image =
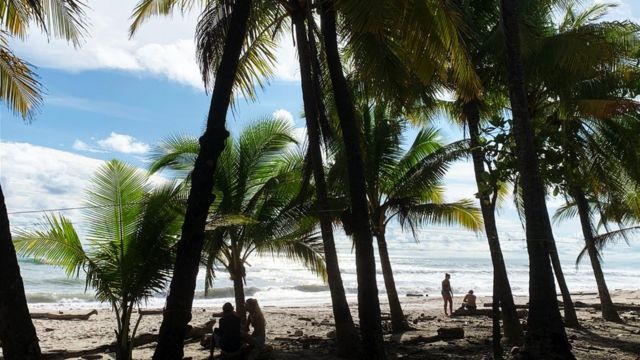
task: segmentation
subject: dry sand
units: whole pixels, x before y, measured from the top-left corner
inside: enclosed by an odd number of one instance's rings
[[[415,330],[398,335],[385,334],[385,338],[391,359],[489,359],[491,354],[491,320],[487,317],[464,317],[448,318],[443,315],[441,297],[402,297],[403,307]],[[331,307],[324,305],[318,306],[277,308],[267,306],[263,308],[267,321],[267,342],[275,348],[274,359],[339,359],[332,353],[333,341],[327,338],[333,327]],[[578,313],[583,329],[567,329],[577,359],[619,359],[640,360],[640,311],[621,311],[625,324],[617,324],[603,321],[595,309],[579,308]],[[59,350],[73,351],[94,348],[114,341],[115,320],[111,311],[103,309],[86,321],[34,320],[44,353]],[[434,336],[439,327],[464,327],[465,339],[446,342],[441,341],[429,344],[416,344],[409,341],[419,336]],[[162,315],[143,316],[138,333],[157,334]],[[613,292],[613,298],[615,303],[640,304],[640,290],[632,291]],[[209,352],[196,342],[185,345],[185,357],[196,359],[206,359]],[[216,308],[194,309],[192,324],[203,324],[220,310]],[[135,359],[150,359],[156,343],[134,349]],[[572,297],[574,301],[597,304],[597,295],[580,295]],[[104,351],[85,358],[94,359],[112,359],[113,355]],[[64,309],[65,314],[87,312],[80,309]],[[516,304],[526,304],[526,297],[517,297]],[[491,298],[479,298],[478,303],[480,307]],[[454,298],[454,307],[460,305],[461,297]],[[386,306],[383,302],[383,317],[388,317]],[[356,304],[350,304],[356,320]],[[33,312],[43,312],[43,308],[32,308]],[[48,312],[60,312],[60,309],[48,308]],[[413,322],[422,317],[434,319]],[[387,331],[390,325],[385,321],[384,327]]]

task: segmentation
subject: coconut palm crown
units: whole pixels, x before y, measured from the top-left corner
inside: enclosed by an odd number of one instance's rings
[[[92,287],[98,300],[109,303],[115,312],[117,319],[117,329],[118,359],[130,359],[138,323],[131,329],[131,312],[149,297],[163,290],[170,277],[174,256],[174,249],[181,222],[183,203],[179,188],[172,183],[155,188],[150,187],[149,174],[116,160],[111,160],[98,169],[91,180],[86,197],[86,206],[83,210],[86,237],[83,241],[71,220],[61,215],[50,215],[45,217],[41,229],[19,231],[15,242],[18,253],[63,268],[69,277],[78,277],[84,272],[87,288]]]

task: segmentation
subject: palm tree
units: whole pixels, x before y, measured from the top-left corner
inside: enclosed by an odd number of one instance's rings
[[[537,158],[534,143],[535,136],[529,112],[525,78],[521,54],[520,31],[521,12],[516,1],[501,0],[501,16],[504,35],[508,84],[513,120],[513,132],[515,136],[517,165],[522,181],[523,200],[526,225],[526,235],[530,269],[528,330],[526,338],[526,353],[533,359],[554,358],[573,359],[556,298],[554,281],[549,256],[551,243],[553,243],[551,226],[546,205],[544,186],[538,170]]]
[[[495,216],[496,205],[501,191],[499,173],[492,163],[482,129],[484,121],[500,112],[504,106],[504,88],[497,73],[499,69],[495,56],[497,44],[496,40],[499,27],[499,16],[496,12],[497,0],[477,1],[459,0],[458,2],[467,27],[474,30],[462,32],[463,42],[466,46],[469,59],[481,83],[483,93],[470,96],[462,92],[457,93],[458,100],[447,106],[451,117],[468,128],[469,143],[476,184],[478,191],[476,195],[479,201],[492,262],[494,280],[493,293],[494,312],[498,313],[501,307],[504,327],[504,334],[510,343],[520,345],[522,338],[522,330],[516,310],[504,259],[502,254]],[[495,317],[493,339],[496,355],[500,350],[500,317]],[[455,84],[451,85],[456,90]]]
[[[41,95],[42,89],[32,66],[14,54],[9,45],[9,39],[14,37],[22,40],[26,37],[30,24],[35,24],[48,35],[65,39],[78,46],[84,30],[83,15],[83,4],[75,0],[52,0],[45,2],[34,0],[18,0],[10,1],[2,0],[0,4],[0,102],[5,104],[9,110],[28,121],[34,116],[42,100]],[[0,341],[6,359],[38,359],[41,355],[36,332],[31,320],[24,292],[24,287],[11,235],[9,221],[2,189],[0,185]]]
[[[228,133],[225,127],[227,111],[231,100],[234,87],[243,82],[244,76],[241,57],[248,42],[249,23],[253,0],[239,0],[232,2],[220,0],[207,2],[198,24],[199,33],[196,37],[204,41],[197,45],[205,51],[206,56],[202,57],[200,63],[206,86],[209,81],[211,71],[215,76],[206,129],[199,141],[200,147],[191,178],[190,193],[181,237],[178,247],[175,267],[161,327],[158,345],[154,354],[154,359],[168,359],[181,358],[183,354],[183,343],[188,323],[191,319],[191,311],[200,259],[205,237],[205,230],[207,215],[215,197],[212,193],[217,162],[224,148]],[[155,15],[170,13],[178,1],[140,0],[133,13],[134,21],[130,30],[132,35],[144,20]],[[212,28],[219,30],[214,38],[217,42],[210,42],[207,32]],[[183,11],[191,7],[192,1],[180,1]]]
[[[530,112],[540,125],[537,136],[543,140],[541,150],[546,152],[543,158],[542,169],[547,172],[545,178],[553,179],[566,196],[572,198],[577,207],[588,251],[598,286],[605,320],[620,321],[611,301],[597,255],[597,251],[587,196],[591,196],[617,187],[618,179],[615,175],[625,168],[635,171],[635,164],[629,167],[617,159],[624,157],[609,152],[612,143],[617,143],[621,154],[629,154],[636,139],[629,139],[624,128],[616,118],[628,114],[636,114],[639,106],[632,98],[636,92],[636,84],[628,79],[638,76],[638,70],[627,64],[637,61],[638,25],[628,22],[598,22],[612,5],[608,4],[597,4],[577,12],[574,3],[570,2],[564,6],[564,16],[558,24],[547,29],[539,44],[530,47],[526,66],[530,71]],[[575,48],[582,48],[581,55],[576,55]],[[554,147],[561,150],[554,155]]]
[[[207,268],[207,279],[212,279],[213,267],[217,264],[225,267],[233,280],[237,311],[244,320],[244,285],[247,259],[253,254],[282,254],[289,258],[300,261],[314,272],[324,276],[326,271],[315,231],[316,221],[309,213],[311,203],[307,193],[300,199],[301,184],[300,180],[304,161],[301,155],[288,149],[295,144],[290,123],[281,119],[266,119],[255,123],[243,130],[236,142],[229,140],[219,160],[219,165],[216,169],[214,193],[217,198],[211,209],[210,224],[224,222],[206,233],[205,247],[202,262]],[[153,172],[164,169],[183,170],[193,167],[193,159],[198,151],[198,139],[182,136],[166,139],[154,152],[151,168]],[[204,287],[210,286],[209,280]]]
[[[356,118],[354,105],[349,87],[345,78],[338,48],[335,5],[333,1],[325,1],[320,4],[321,28],[326,59],[333,91],[335,104],[340,122],[344,145],[349,179],[350,221],[352,225],[355,246],[358,289],[358,305],[363,354],[366,358],[374,360],[386,358],[382,334],[380,307],[377,287],[372,233],[370,227],[370,218],[367,206],[365,172],[361,147],[362,141],[359,132]]]
[[[322,90],[320,86],[320,74],[318,54],[315,47],[314,21],[311,12],[312,1],[305,1],[303,7],[297,0],[289,0],[292,21],[295,27],[295,31],[303,97],[304,110],[308,137],[308,153],[312,169],[317,201],[317,214],[320,224],[327,267],[327,273],[336,328],[336,340],[339,354],[350,356],[359,352],[359,346],[355,343],[358,339],[342,282],[333,233],[324,167],[321,151],[321,128],[328,128],[327,124],[321,126],[321,118],[327,123],[322,96]],[[308,24],[305,28],[305,19]],[[325,138],[329,135],[325,133]]]
[[[179,188],[170,184],[154,189],[150,188],[148,174],[116,160],[111,160],[98,169],[90,181],[84,213],[87,226],[86,245],[82,241],[76,229],[70,220],[61,215],[46,216],[41,230],[20,231],[15,241],[19,254],[63,268],[69,277],[79,277],[83,271],[88,286],[94,287],[97,300],[109,303],[116,314],[117,326],[116,335],[117,359],[127,360],[132,358],[133,342],[140,318],[135,324],[131,323],[132,311],[149,297],[164,289],[169,279],[174,258],[174,246],[177,241],[182,213],[182,207]]]
[[[481,225],[478,210],[469,199],[448,203],[444,202],[444,194],[443,179],[450,164],[468,154],[467,142],[463,141],[443,146],[438,130],[425,128],[420,131],[409,148],[403,152],[403,133],[406,129],[407,119],[393,115],[386,104],[361,104],[358,114],[362,121],[362,131],[364,160],[367,182],[367,196],[372,228],[377,241],[383,276],[390,308],[393,332],[400,332],[406,330],[408,326],[402,310],[395,283],[385,235],[387,226],[392,221],[397,220],[405,228],[411,229],[414,235],[418,227],[428,223],[459,224],[473,230],[478,230]],[[347,182],[345,174],[333,174],[332,178],[342,182],[337,188],[344,189]],[[344,170],[343,156],[337,155],[335,168]]]

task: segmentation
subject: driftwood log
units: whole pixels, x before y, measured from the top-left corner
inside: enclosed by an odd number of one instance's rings
[[[640,305],[631,304],[615,303],[614,302],[614,307],[619,311],[640,311]],[[601,304],[589,304],[579,301],[575,301],[574,304],[575,308],[593,308],[597,310],[601,310],[602,307]]]
[[[516,309],[528,309],[529,305],[527,304],[516,304],[514,305]],[[493,303],[484,303],[483,306],[488,308],[492,308],[493,307]]]
[[[433,343],[439,341],[447,341],[460,339],[464,339],[464,329],[460,327],[456,327],[454,328],[440,328],[436,331],[438,335],[428,337],[420,336],[404,341],[403,340],[403,344],[411,345],[420,344]]]
[[[474,310],[456,309],[451,315],[451,317],[470,316],[487,316],[492,317],[492,309],[480,309]],[[518,317],[525,317],[529,314],[527,310],[519,309],[517,312]]]
[[[85,314],[74,314],[52,313],[31,313],[31,318],[34,319],[57,320],[87,320],[93,315],[99,314],[95,309]]]
[[[74,351],[62,350],[53,350],[42,354],[42,359],[59,359],[81,357],[108,352],[115,352],[116,348],[116,342],[103,345],[93,348]],[[185,339],[186,342],[198,341],[207,334],[212,332],[212,327],[216,320],[211,320],[202,325],[190,327],[190,328]],[[133,342],[135,347],[143,346],[157,341],[158,337],[158,334],[143,333],[136,336]]]

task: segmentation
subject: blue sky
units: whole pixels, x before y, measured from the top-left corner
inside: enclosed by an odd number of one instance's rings
[[[90,175],[103,160],[118,158],[144,168],[149,149],[163,137],[176,133],[199,134],[203,128],[210,98],[203,90],[194,57],[193,32],[197,15],[193,13],[186,16],[151,20],[131,41],[127,35],[128,18],[135,1],[128,0],[89,0],[89,33],[82,48],[75,49],[61,41],[48,39],[34,32],[25,42],[16,41],[12,45],[17,53],[35,65],[46,90],[43,106],[33,122],[28,125],[0,106],[0,178],[10,211],[74,207],[82,204],[82,192]],[[299,116],[302,106],[296,56],[290,37],[285,36],[280,42],[277,65],[272,80],[255,102],[237,100],[235,111],[229,113],[228,126],[233,133],[257,118],[275,113],[290,118],[301,132],[304,126]],[[475,189],[471,167],[464,162],[454,166],[448,176],[446,193],[450,199],[473,196]],[[626,0],[610,14],[613,19],[631,18],[640,23],[640,4],[634,0]],[[507,203],[499,221],[502,231],[521,235],[521,229],[512,206]],[[560,235],[575,239],[579,238],[579,229],[575,223],[558,227]],[[32,215],[13,215],[11,219],[15,226],[29,226],[37,219]],[[450,140],[460,132],[450,127],[444,129]],[[549,205],[552,209],[560,204],[556,198]]]

